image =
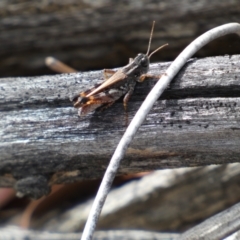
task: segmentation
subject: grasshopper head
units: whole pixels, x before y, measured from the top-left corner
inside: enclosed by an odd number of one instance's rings
[[[128,64],[128,65],[123,68],[124,73],[128,76],[134,77],[137,78],[141,76],[143,74],[147,73],[149,69],[149,59],[147,55],[140,53]]]
[[[144,54],[140,53],[135,57],[135,58],[132,63],[133,64],[137,67],[134,68],[139,72],[140,75],[148,72],[149,68],[149,64],[150,62],[148,56]]]

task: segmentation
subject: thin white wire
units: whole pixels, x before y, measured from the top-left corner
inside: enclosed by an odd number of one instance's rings
[[[192,42],[189,46],[184,49],[183,51],[175,60],[170,66],[165,73],[156,84],[144,101],[134,117],[131,122],[119,143],[112,157],[101,184],[93,204],[84,229],[81,239],[84,240],[91,240],[100,214],[106,198],[111,188],[112,182],[114,179],[120,164],[120,162],[124,155],[131,141],[152,107],[155,102],[160,96],[167,87],[171,81],[183,66],[190,57],[194,54],[201,48],[213,40],[227,34],[235,33],[240,35],[240,24],[236,23],[230,23],[215,28],[205,33]]]

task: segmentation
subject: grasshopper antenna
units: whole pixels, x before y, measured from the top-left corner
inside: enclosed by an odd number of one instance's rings
[[[154,20],[153,22],[151,31],[150,36],[148,47],[146,55],[148,56],[150,50],[151,44],[151,42],[153,34],[155,22]]]
[[[165,44],[161,46],[155,50],[149,55],[148,55],[150,50],[152,38],[155,24],[155,21],[153,21],[152,27],[151,31],[150,36],[148,47],[146,55],[147,55],[150,60],[150,58],[151,56],[158,51],[168,45],[169,44]]]
[[[163,48],[169,45],[167,44],[169,43],[167,43],[163,45],[158,48],[151,53],[148,57],[150,59],[151,56],[158,51]]]

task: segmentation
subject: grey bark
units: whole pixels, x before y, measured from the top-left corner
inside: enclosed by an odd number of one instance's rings
[[[98,229],[147,229],[153,231],[182,232],[194,226],[198,223],[227,208],[239,202],[240,198],[238,193],[240,189],[238,185],[240,177],[240,163],[217,166],[210,166],[202,168],[192,168],[170,169],[153,172],[141,178],[114,189],[109,193],[98,223]],[[75,232],[83,229],[93,202],[93,197],[87,201],[78,204],[72,207],[63,213],[61,209],[52,211],[52,217],[49,221],[48,216],[44,216],[35,220],[43,230],[54,231],[60,230],[64,232]],[[222,225],[223,230],[226,232],[233,228],[230,221],[228,226]],[[201,231],[204,235],[207,231]]]
[[[31,230],[24,230],[13,226],[9,226],[4,228],[0,228],[1,232],[0,240],[23,240],[27,239],[32,240],[53,240],[77,240],[82,235],[79,233],[69,233],[47,232],[43,232]],[[97,231],[94,235],[93,240],[108,240],[115,239],[122,240],[120,239],[129,240],[136,240],[134,239],[141,240],[149,239],[162,240],[175,240],[178,234],[150,232],[151,231],[145,231],[129,230],[131,231],[123,230],[113,230],[111,231]]]
[[[38,197],[48,192],[49,185],[84,179],[98,178],[102,176],[111,155],[125,129],[125,115],[121,100],[105,111],[93,113],[79,119],[77,112],[72,106],[69,97],[87,88],[102,79],[102,72],[88,72],[82,73],[30,78],[11,78],[1,79],[0,84],[1,97],[0,102],[1,129],[0,134],[1,141],[0,172],[1,176],[0,183],[1,187],[14,186],[22,193],[33,190],[29,183],[42,179],[39,191],[33,196]],[[239,162],[239,150],[240,92],[239,69],[240,55],[188,61],[188,65],[183,69],[160,100],[156,103],[128,150],[119,170],[119,174],[157,169],[190,166],[199,166],[235,162]],[[129,119],[131,119],[156,80],[151,80],[138,85],[128,107]],[[169,63],[151,65],[151,74],[163,74]]]
[[[139,52],[146,52],[152,21],[157,21],[152,46],[152,50],[165,43],[169,43],[169,49],[155,56],[154,61],[174,59],[184,47],[188,45],[193,39],[211,28],[230,22],[239,22],[240,5],[238,1],[221,1],[215,0],[210,2],[206,0],[199,2],[187,0],[180,2],[176,0],[166,1],[140,0],[119,2],[107,0],[97,2],[93,1],[66,0],[62,1],[29,1],[5,0],[0,2],[0,67],[0,76],[39,75],[43,73],[50,73],[44,65],[44,60],[46,56],[52,55],[80,70],[108,68],[125,64],[127,59],[134,56]],[[235,36],[227,36],[211,43],[198,53],[198,56],[204,56],[240,53],[239,39]]]
[[[178,238],[177,239],[181,240],[202,239],[200,240],[209,239],[214,240],[223,239],[231,235],[230,239],[237,239],[237,234],[239,237],[240,219],[240,203],[238,203],[230,208],[208,219],[202,223],[193,228],[192,228],[184,233]]]

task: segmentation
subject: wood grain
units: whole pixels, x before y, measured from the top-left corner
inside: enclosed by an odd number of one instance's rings
[[[62,75],[22,78],[8,78],[0,80],[0,140],[0,175],[0,187],[14,186],[21,189],[24,188],[15,183],[21,180],[23,185],[35,178],[42,179],[44,183],[39,194],[47,192],[47,185],[102,177],[111,155],[125,130],[125,115],[121,100],[108,109],[102,112],[96,112],[80,119],[68,98],[102,79],[102,71]],[[240,106],[239,55],[190,60],[162,97],[155,105],[137,134],[130,146],[119,170],[119,174],[165,168],[174,168],[188,166],[202,166],[212,164],[219,164],[239,161],[240,145],[239,125],[240,117],[239,110]],[[128,107],[129,117],[131,119],[156,81],[154,79],[138,85]],[[151,73],[162,74],[170,63],[160,63],[151,65]]]

